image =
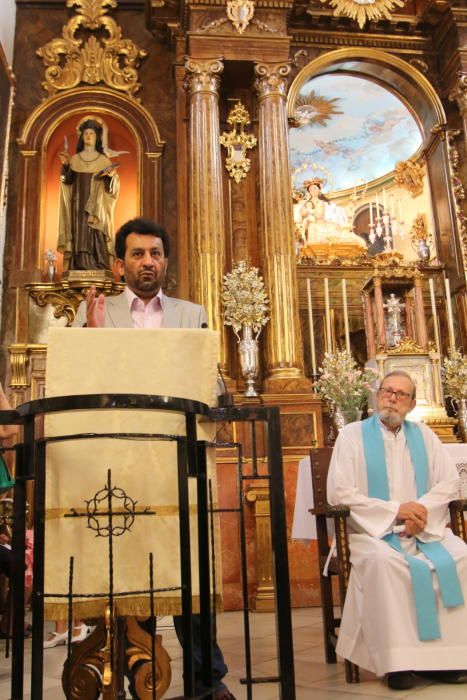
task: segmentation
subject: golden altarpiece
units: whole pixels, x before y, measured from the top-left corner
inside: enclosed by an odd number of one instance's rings
[[[439,377],[440,360],[448,352],[445,277],[450,281],[455,347],[467,348],[467,241],[463,181],[466,170],[467,117],[466,14],[464,3],[435,0],[395,3],[384,0],[366,8],[355,1],[274,0],[170,3],[149,0],[52,2],[18,0],[14,68],[17,86],[12,122],[2,338],[10,356],[9,383],[14,404],[42,396],[49,325],[69,325],[90,284],[107,295],[119,293],[122,283],[105,271],[74,270],[65,275],[57,244],[59,152],[73,149],[77,125],[86,117],[99,118],[109,127],[109,148],[119,149],[120,195],[114,214],[116,226],[138,214],[159,220],[171,234],[172,250],[167,286],[170,293],[205,305],[210,327],[223,333],[219,361],[228,386],[240,403],[243,384],[233,335],[223,325],[221,300],[222,276],[243,259],[262,269],[270,302],[270,320],[261,341],[261,401],[281,406],[288,517],[292,515],[298,461],[327,437],[326,408],[311,386],[325,349],[345,348],[347,334],[358,363],[374,361],[381,371],[397,361],[406,368],[414,366],[427,385],[424,400],[432,424],[446,440],[453,439],[454,422],[445,412]],[[305,107],[300,91],[306,81],[330,75],[363,78],[397,96],[412,114],[420,134],[420,145],[400,173],[395,170],[342,191],[327,204],[354,209],[346,231],[348,243],[316,246],[310,238],[297,239],[297,200],[290,157],[291,134],[299,128]],[[383,197],[391,197],[392,187],[412,188],[422,170],[424,195],[410,210],[410,224],[428,209],[432,254],[427,261],[414,254],[398,257],[388,233],[383,252],[371,257],[359,231],[390,214]],[[319,603],[314,551],[290,542],[292,597],[296,606]],[[269,610],[272,599],[267,547],[257,551],[257,585],[252,593],[252,606]],[[268,505],[266,484],[251,489],[251,536],[268,543],[263,527]],[[392,294],[404,305],[404,336],[394,343],[385,327]],[[236,608],[240,583],[238,562],[227,562],[224,589],[226,608]],[[323,187],[319,171],[314,173],[315,183],[306,186],[310,195]],[[309,288],[313,298],[313,331],[310,335]],[[343,313],[342,280],[346,281],[345,319]],[[233,458],[226,450],[218,459],[228,464]],[[224,532],[226,549],[236,549]],[[87,372],[86,360],[77,371]]]

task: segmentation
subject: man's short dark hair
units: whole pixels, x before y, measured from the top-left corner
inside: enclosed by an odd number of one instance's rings
[[[140,235],[151,235],[161,239],[163,244],[164,256],[169,257],[170,247],[169,237],[164,228],[152,220],[142,217],[137,217],[122,225],[116,234],[115,241],[115,250],[117,258],[123,260],[125,256],[126,246],[126,239],[132,232]]]

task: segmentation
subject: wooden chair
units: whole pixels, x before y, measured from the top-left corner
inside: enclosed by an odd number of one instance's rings
[[[322,608],[325,651],[326,663],[336,663],[337,659],[335,650],[340,622],[340,617],[335,614],[332,581],[337,576],[339,591],[339,606],[342,611],[350,574],[350,554],[347,529],[347,521],[350,511],[348,507],[340,506],[330,506],[327,500],[327,476],[332,453],[332,447],[311,449],[310,453],[314,508],[310,511],[316,519],[319,572]],[[345,659],[345,670],[347,683],[359,683],[359,667]],[[327,575],[323,574],[329,556],[332,534],[328,529],[328,524],[331,519],[334,523],[334,529],[336,541],[336,556],[331,557],[328,566]]]
[[[310,453],[314,506],[311,512],[316,517],[319,570],[324,636],[326,663],[336,663],[337,659],[335,650],[340,622],[340,617],[335,614],[333,596],[332,581],[336,576],[338,580],[340,610],[343,609],[350,573],[350,553],[347,526],[347,518],[351,512],[346,506],[330,506],[327,500],[327,476],[333,448],[313,448]],[[467,499],[458,499],[450,503],[451,526],[454,533],[460,537],[467,543],[467,531],[464,513],[467,509]],[[345,659],[346,682],[353,683],[359,682],[359,667]],[[336,555],[330,558],[326,577],[323,572],[329,556],[332,534],[328,529],[330,521],[334,521],[334,529],[336,541]]]

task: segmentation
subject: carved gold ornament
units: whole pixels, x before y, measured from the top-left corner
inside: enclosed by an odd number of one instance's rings
[[[38,50],[37,55],[42,59],[45,66],[45,81],[41,84],[51,97],[58,91],[73,88],[82,83],[93,85],[103,82],[110,87],[121,91],[133,97],[140,87],[137,70],[141,58],[147,55],[146,51],[139,49],[130,39],[122,39],[122,31],[113,18],[107,16],[108,8],[115,8],[118,0],[67,0],[67,7],[76,7],[77,15],[71,18],[63,28],[62,37],[53,39]],[[92,34],[85,40],[76,36],[78,29],[85,29],[91,32],[102,30],[107,34],[98,38]]]
[[[128,644],[126,651],[128,667],[131,671],[134,666],[134,683],[138,698],[142,700],[153,700],[153,685],[154,681],[152,673],[152,642],[151,637],[137,622],[135,617],[127,617],[127,634]],[[162,698],[170,686],[171,678],[171,669],[170,658],[162,643],[162,635],[156,634],[155,645],[156,698]]]
[[[339,98],[329,98],[321,96],[312,89],[305,95],[299,95],[294,106],[294,118],[297,126],[313,125],[326,126],[328,121],[332,120],[332,116],[344,114],[338,108]]]
[[[456,217],[461,246],[463,261],[464,271],[467,275],[467,216],[465,212],[465,202],[466,196],[460,170],[459,153],[456,146],[456,138],[461,132],[458,130],[447,130],[447,136],[449,163],[451,185],[454,193],[456,212]]]
[[[409,337],[404,337],[398,345],[393,348],[389,350],[384,350],[384,348],[378,348],[378,352],[386,352],[387,355],[403,355],[411,354],[413,355],[426,354],[426,350],[416,343],[416,341]]]
[[[253,0],[227,0],[227,16],[239,34],[243,33],[253,17],[255,8]]]
[[[251,149],[257,145],[257,138],[252,134],[247,134],[244,130],[245,126],[251,123],[248,112],[240,100],[232,109],[228,116],[227,122],[233,126],[231,132],[225,132],[219,137],[220,144],[228,149],[228,155],[225,162],[227,171],[237,184],[245,177],[250,168],[250,160],[246,155],[247,150]]]
[[[403,260],[403,255],[397,251],[392,250],[390,251],[380,253],[372,257],[373,264],[379,275],[382,271],[386,272],[388,269],[391,276],[395,271],[397,275],[398,273],[405,274],[409,268],[413,267],[409,265],[404,265]]]
[[[428,229],[428,226],[426,214],[417,214],[410,230],[409,235],[412,241],[430,241],[432,237],[431,233]]]
[[[394,173],[394,180],[396,184],[410,192],[412,198],[416,198],[423,193],[423,180],[424,170],[423,165],[415,163],[410,160],[405,161],[400,161],[396,163]]]
[[[391,13],[398,7],[403,7],[405,4],[405,0],[321,0],[322,3],[327,3],[336,9],[334,11],[334,16],[346,16],[352,19],[356,19],[360,28],[364,26],[367,21],[372,20],[376,21],[383,18],[391,19]]]

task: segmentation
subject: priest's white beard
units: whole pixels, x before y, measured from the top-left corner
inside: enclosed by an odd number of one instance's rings
[[[389,428],[395,428],[399,427],[402,423],[403,419],[400,415],[393,411],[389,409],[383,409],[378,414],[381,421]]]

